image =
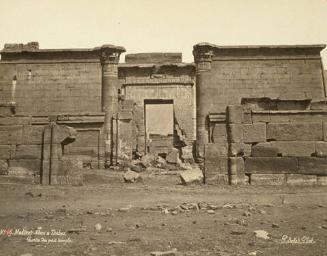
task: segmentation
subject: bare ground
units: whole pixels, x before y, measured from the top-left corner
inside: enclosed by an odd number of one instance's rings
[[[0,230],[0,255],[20,255],[28,253],[34,256],[47,255],[77,256],[82,255],[149,255],[153,251],[168,251],[176,248],[178,255],[291,255],[320,256],[327,255],[327,187],[286,187],[220,186],[196,185],[188,187],[179,185],[178,175],[146,175],[143,183],[131,184],[123,184],[120,173],[99,172],[97,176],[90,172],[86,176],[87,184],[79,187],[65,186],[45,186],[22,184],[12,184],[2,181],[0,188]],[[31,236],[16,233],[10,236],[10,229],[14,233],[16,229],[35,232],[38,227],[40,232],[55,230],[62,233],[44,235],[35,233]],[[254,233],[255,229],[269,232],[269,239],[257,238]],[[36,238],[47,242],[27,242]],[[288,236],[287,243],[283,243],[282,236]],[[101,230],[96,230],[95,225],[101,223]]]

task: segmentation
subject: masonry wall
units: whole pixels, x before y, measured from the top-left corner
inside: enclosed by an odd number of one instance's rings
[[[245,101],[243,105],[230,105],[227,109],[226,132],[228,140],[218,141],[206,145],[205,166],[206,179],[208,184],[240,184],[263,185],[327,185],[327,179],[327,115],[326,101],[312,101],[308,100],[296,101],[284,101],[265,99],[261,99]]]
[[[51,117],[47,116],[27,115],[15,115],[9,111],[7,106],[0,106],[0,175],[5,175],[8,177],[19,177],[23,178],[28,182],[34,182],[39,183],[41,174],[43,169],[49,166],[49,143],[50,139],[45,139],[45,130],[49,127],[50,121],[54,122],[57,127],[70,127],[76,130],[75,141],[69,144],[60,145],[60,141],[52,147],[53,155],[53,167],[58,169],[58,177],[62,176],[57,182],[63,184],[77,181],[72,173],[77,164],[79,170],[83,167],[96,168],[103,167],[104,144],[101,142],[104,140],[102,128],[104,117],[103,115],[93,115],[85,116],[71,115]],[[63,176],[70,176],[70,182]],[[58,138],[60,134],[54,136]],[[61,165],[57,167],[56,163]]]
[[[11,92],[13,76],[17,77],[16,91],[15,95],[16,109],[17,114],[29,113],[36,114],[70,113],[93,112],[101,112],[101,65],[97,62],[73,62],[48,61],[41,63],[25,63],[21,62],[17,63],[1,61],[0,64],[0,102],[12,102]]]
[[[207,99],[210,103],[210,107],[209,112],[224,112],[227,105],[241,103],[241,98],[248,97],[265,97],[285,99],[295,99],[318,98],[324,97],[324,90],[321,63],[319,59],[309,59],[281,58],[277,57],[273,58],[260,58],[242,59],[238,58],[230,59],[214,57],[211,66],[211,83],[208,84],[211,97]]]

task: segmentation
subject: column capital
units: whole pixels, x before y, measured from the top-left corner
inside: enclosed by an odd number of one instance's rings
[[[207,43],[201,43],[193,46],[193,54],[195,63],[202,62],[210,62],[212,61],[212,57],[214,54],[214,48],[211,44]]]
[[[213,46],[207,43],[201,43],[193,46],[193,51],[194,61],[196,65],[196,68],[197,72],[206,71],[210,71],[211,69],[212,56],[214,55],[214,51]]]
[[[118,64],[120,56],[120,54],[126,51],[124,47],[111,45],[109,44],[105,44],[107,45],[102,45],[104,46],[94,48],[93,51],[99,56],[101,64],[103,65],[106,64]]]

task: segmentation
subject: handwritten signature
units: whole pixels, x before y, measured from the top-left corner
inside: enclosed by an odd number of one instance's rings
[[[306,236],[298,237],[290,237],[286,235],[283,235],[280,242],[282,244],[314,244],[317,242],[313,240],[315,239],[314,238]]]

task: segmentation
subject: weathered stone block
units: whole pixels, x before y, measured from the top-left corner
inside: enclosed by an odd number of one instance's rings
[[[142,180],[142,178],[140,174],[136,172],[129,170],[123,174],[123,178],[125,183],[130,183],[141,182]]]
[[[23,128],[23,133],[22,144],[42,144],[43,138],[43,136],[44,126],[38,125],[25,125]]]
[[[209,161],[205,161],[205,173],[213,173],[228,174],[228,157],[218,157],[214,159],[212,159]]]
[[[289,173],[296,173],[298,170],[298,163],[297,158],[293,157],[248,157],[246,158],[245,159],[245,173],[255,173],[268,174]]]
[[[0,159],[10,159],[14,157],[15,153],[15,147],[17,146],[13,145],[0,145]]]
[[[215,159],[215,158],[223,156],[226,157],[228,154],[228,144],[226,143],[210,143],[205,145],[205,157],[207,160],[211,159]]]
[[[252,121],[252,116],[251,112],[244,112],[243,115],[243,123],[246,124],[252,124],[253,120]]]
[[[256,123],[254,124],[244,124],[243,127],[243,141],[246,143],[265,142],[266,140],[266,124],[264,123]]]
[[[184,185],[195,184],[193,183],[199,184],[203,183],[203,179],[204,177],[202,171],[198,168],[195,169],[183,171],[180,175],[181,183]]]
[[[179,150],[175,148],[172,148],[170,152],[167,155],[166,160],[168,163],[177,164],[179,161],[180,163],[179,154]]]
[[[40,145],[17,145],[16,149],[15,158],[16,159],[41,159],[42,151],[42,146]]]
[[[231,157],[240,156],[251,156],[251,144],[239,143],[230,143],[230,155]]]
[[[227,142],[227,134],[226,125],[224,124],[215,124],[215,125],[212,129],[212,138],[211,138],[214,143],[222,143]]]
[[[230,157],[229,160],[229,169],[228,173],[231,175],[236,175],[240,174],[240,175],[245,173],[245,170],[244,161],[242,157]]]
[[[263,142],[265,143],[260,143],[253,146],[252,147],[251,152],[251,156],[256,157],[277,157],[279,152],[279,150],[278,148],[273,146],[270,142]]]
[[[271,144],[273,147],[278,148],[278,153],[282,155],[283,156],[311,156],[314,152],[315,154],[315,144],[314,142],[294,141],[272,141]]]
[[[228,106],[227,107],[227,119],[228,123],[233,124],[239,124],[243,123],[244,118],[243,113],[243,107],[240,105],[230,105]]]
[[[40,172],[41,166],[41,160],[39,159],[16,159],[14,160],[9,160],[9,167],[23,167],[30,170],[34,173],[37,174]]]
[[[315,143],[315,153],[318,157],[319,156],[327,157],[327,142],[319,141]]]
[[[231,143],[243,143],[243,125],[241,124],[229,124],[227,127],[228,141]]]
[[[15,125],[9,126],[5,125],[7,126],[0,126],[0,144],[22,144],[22,127],[24,126],[19,125]]]
[[[299,157],[298,159],[299,169],[299,173],[302,174],[306,174],[323,175],[327,175],[327,158],[309,157]]]
[[[310,175],[292,174],[286,174],[286,181],[287,185],[316,185],[317,183],[317,176],[315,175]]]
[[[267,113],[252,113],[251,118],[253,123],[259,123],[264,122],[262,123],[267,123],[271,121],[270,119],[270,115]]]
[[[219,179],[220,175],[228,175],[228,158],[226,157],[216,157],[216,158],[209,161],[207,159],[205,162],[205,172],[204,170],[205,182],[207,184],[218,184]]]
[[[323,139],[322,123],[318,122],[313,122],[311,123],[271,123],[267,124],[267,140],[286,141],[318,141]]]
[[[285,174],[252,174],[251,177],[251,185],[282,185],[286,184],[286,179]]]

